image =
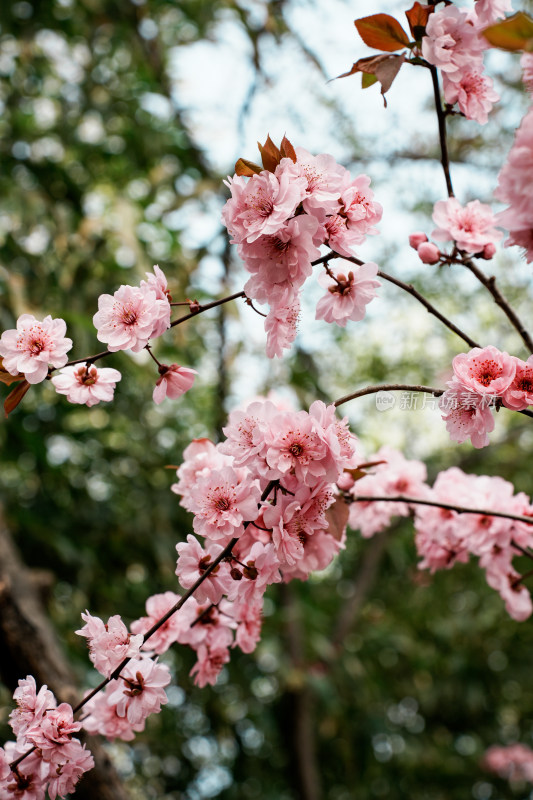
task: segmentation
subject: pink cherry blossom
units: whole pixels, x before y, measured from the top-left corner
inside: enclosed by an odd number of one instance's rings
[[[512,382],[502,395],[503,404],[507,407],[517,410],[522,410],[533,404],[533,356],[530,356],[526,363],[518,358],[512,357],[516,367],[516,371]]]
[[[118,716],[126,717],[129,723],[133,725],[138,725],[152,713],[159,713],[161,706],[167,703],[168,699],[164,690],[171,680],[169,669],[165,664],[147,658],[145,659],[132,659],[122,670],[116,687],[109,697],[109,702],[116,705],[116,712]]]
[[[467,119],[473,120],[481,124],[486,124],[488,120],[488,114],[491,110],[494,103],[500,99],[498,94],[493,90],[493,82],[479,70],[461,71],[459,78],[455,73],[450,80],[446,73],[443,74],[443,89],[446,102],[453,106],[457,102],[460,110]]]
[[[252,402],[244,410],[238,409],[230,412],[227,426],[222,429],[227,441],[220,444],[220,451],[232,457],[236,466],[247,466],[252,472],[254,477],[265,474],[267,467],[264,457],[265,447],[264,430],[277,415],[279,411],[275,405],[269,401],[260,400]]]
[[[8,759],[5,753],[3,748],[0,747],[0,782],[6,781],[11,775],[11,770]]]
[[[326,446],[315,429],[313,421],[307,412],[303,411],[295,413],[289,412],[279,414],[265,432],[266,460],[270,470],[268,477],[272,479],[279,479],[291,473],[295,475],[298,480],[311,485],[319,478],[325,475],[326,470],[321,461],[327,454]]]
[[[300,304],[297,299],[290,304],[273,307],[268,314],[264,324],[265,330],[267,334],[266,353],[267,357],[271,358],[276,357],[281,357],[284,349],[289,349],[297,334],[297,325],[300,313]]]
[[[292,566],[283,566],[283,576],[285,583],[293,579],[305,580],[309,577],[310,573],[320,571],[326,568],[341,549],[345,547],[344,540],[339,541],[327,532],[321,531],[317,531],[311,536],[302,533],[303,557]]]
[[[296,164],[299,170],[299,174],[305,178],[307,183],[304,197],[302,204],[305,211],[309,214],[317,214],[321,215],[333,213],[338,209],[341,184],[347,173],[346,169],[337,163],[333,157],[327,154],[321,154],[315,157],[302,147],[295,148],[297,159]]]
[[[481,28],[491,25],[499,19],[504,18],[507,12],[512,12],[512,7],[511,0],[476,0],[475,5],[476,24]]]
[[[377,263],[368,262],[354,270],[350,269],[347,275],[338,271],[333,278],[323,273],[319,277],[319,283],[329,291],[319,301],[316,308],[316,320],[322,319],[330,323],[334,322],[344,328],[348,320],[359,321],[366,315],[366,306],[376,295],[375,289],[381,286],[381,282],[375,279],[378,271]]]
[[[64,763],[54,764],[49,776],[49,783],[47,789],[50,800],[54,800],[58,796],[63,798],[74,791],[77,784],[82,775],[94,767],[94,760],[90,752],[76,739],[70,743],[68,754],[68,760]]]
[[[136,724],[131,724],[126,717],[117,715],[117,707],[115,702],[110,702],[110,698],[122,684],[119,680],[112,680],[106,687],[104,692],[96,695],[87,703],[84,710],[86,714],[82,721],[84,730],[91,734],[99,734],[105,736],[110,742],[117,738],[123,741],[132,741],[135,737],[135,733],[144,730],[145,724],[144,719]]]
[[[374,226],[382,218],[382,209],[381,205],[373,201],[373,193],[370,189],[370,178],[364,174],[351,181],[348,173],[346,173],[340,197],[341,207],[341,214],[346,218],[349,231],[356,232],[360,238],[357,244],[361,244],[364,240],[365,235],[378,233]]]
[[[408,460],[398,450],[385,446],[367,460],[375,464],[366,476],[355,482],[350,494],[355,498],[359,496],[394,496],[402,495],[410,497],[424,497],[427,493],[425,464],[417,460]],[[403,502],[379,502],[363,501],[350,504],[349,521],[350,527],[360,530],[363,537],[368,538],[387,527],[394,516],[408,516],[411,512],[410,506]]]
[[[451,75],[462,71],[467,67],[471,68],[475,62],[481,61],[484,44],[480,39],[476,28],[469,19],[468,13],[460,10],[451,4],[430,15],[422,43],[422,52],[425,59],[431,64],[437,67],[444,73]]]
[[[98,304],[99,309],[92,319],[97,331],[97,338],[108,345],[108,349],[112,352],[128,349],[138,353],[143,349],[152,337],[158,336],[170,326],[170,306],[167,299],[157,299],[156,291],[150,288],[141,288],[122,285],[113,296],[105,293],[99,297]]]
[[[3,366],[12,375],[22,374],[31,385],[41,382],[47,377],[49,364],[56,368],[64,366],[68,360],[66,353],[72,348],[72,340],[65,337],[66,329],[66,322],[62,319],[53,319],[49,314],[41,323],[32,314],[23,314],[18,318],[16,329],[4,331],[0,339],[0,355],[3,359]]]
[[[141,289],[146,288],[154,291],[157,299],[168,301],[170,297],[168,287],[166,276],[158,265],[153,266],[154,273],[146,273],[147,281],[141,280],[140,285]]]
[[[498,187],[494,195],[509,206],[497,215],[498,224],[504,227],[510,232],[510,236],[505,243],[506,247],[516,245],[525,249],[528,263],[533,261],[533,195],[531,191],[531,186],[533,182],[533,109],[530,109],[524,118],[515,135],[515,139],[507,160],[500,172],[498,178]]]
[[[502,232],[496,230],[493,226],[496,220],[489,206],[481,203],[477,200],[471,201],[463,207],[456,198],[452,197],[445,201],[440,201],[435,204],[433,215],[433,220],[439,226],[431,235],[438,241],[455,241],[458,247],[470,253],[482,252],[486,244],[498,242],[502,237]]]
[[[187,600],[180,614],[185,612],[184,617],[187,624],[180,633],[179,644],[186,644],[197,651],[201,645],[217,648],[221,647],[225,648],[229,647],[233,640],[233,635],[232,631],[236,626],[233,616],[233,604],[222,598],[216,607],[206,601],[201,604],[196,601],[194,596]]]
[[[232,459],[223,454],[220,448],[212,443],[209,439],[194,439],[183,452],[183,462],[177,471],[179,481],[171,486],[171,491],[183,497],[179,504],[190,511],[193,504],[190,493],[199,477],[208,475],[212,469],[218,469],[232,464]]]
[[[134,634],[146,634],[154,624],[180,601],[180,596],[172,592],[167,592],[151,596],[146,601],[146,608],[147,616],[131,623],[130,628]],[[183,616],[180,612],[176,612],[152,635],[143,647],[158,654],[165,652],[170,646],[178,640],[179,635],[183,628]]]
[[[72,734],[78,732],[82,726],[80,722],[74,722],[72,708],[68,703],[62,703],[57,708],[48,710],[42,719],[30,726],[26,733],[26,739],[37,747],[46,761],[52,761],[59,748],[71,741]]]
[[[194,683],[201,688],[209,684],[214,685],[219,674],[222,668],[230,659],[229,649],[222,647],[214,648],[210,648],[205,645],[201,645],[197,652],[198,660],[191,670],[190,675],[195,675]]]
[[[246,602],[237,604],[234,613],[234,617],[238,624],[236,633],[234,646],[238,646],[244,653],[252,653],[255,649],[260,637],[262,621],[262,603],[257,601],[254,605]]]
[[[179,366],[175,363],[169,366],[162,364],[159,368],[159,372],[160,376],[153,391],[153,399],[156,404],[160,404],[167,397],[175,399],[179,397],[191,388],[194,382],[197,371],[193,369]]]
[[[489,444],[488,434],[494,429],[495,421],[489,404],[486,400],[485,396],[472,393],[463,393],[461,384],[455,383],[442,396],[439,401],[439,405],[443,413],[442,417],[446,424],[446,428],[452,440],[459,443],[464,443],[469,437],[473,446],[478,449],[485,447]],[[467,399],[461,402],[461,394],[469,395]]]
[[[95,667],[104,677],[110,677],[113,672],[124,659],[137,655],[143,642],[143,635],[131,635],[119,615],[111,616],[106,624],[99,618],[93,616],[87,611],[81,615],[86,624],[75,633],[88,639],[89,656]]]
[[[188,589],[192,587],[222,551],[223,546],[210,542],[206,549],[202,548],[199,542],[193,535],[189,534],[186,542],[179,542],[176,546],[178,557],[176,568],[176,573],[183,588]],[[223,595],[228,591],[231,584],[230,570],[227,562],[221,561],[197,589],[194,595],[199,602],[208,601],[214,604],[218,603]]]
[[[57,704],[53,693],[43,684],[37,694],[35,678],[29,674],[26,678],[18,681],[18,686],[13,695],[18,707],[10,713],[10,724],[17,739],[24,736],[27,730],[32,724],[41,720],[49,709],[55,709]]]
[[[243,532],[243,521],[253,521],[257,516],[261,491],[257,484],[251,481],[244,471],[236,472],[232,467],[225,467],[219,470],[212,470],[208,476],[200,477],[191,490],[191,509],[195,515],[193,525],[195,532],[214,541],[228,541],[232,538],[237,537]]]
[[[5,781],[0,781],[0,800],[45,800],[49,769],[47,765],[35,751],[22,760],[18,766],[17,773],[10,771]],[[27,745],[21,746],[13,742],[6,742],[4,749],[4,757],[8,764],[29,750]]]
[[[244,261],[247,269],[252,275],[243,288],[246,295],[263,303],[274,305],[281,303],[286,304],[292,302],[297,296],[298,291],[312,272],[311,262],[319,257],[320,252],[313,242],[318,226],[318,221],[312,216],[303,214],[288,221],[273,234],[259,237],[252,242],[245,241],[239,245],[239,254]]]
[[[466,389],[481,395],[499,396],[509,388],[515,376],[516,366],[515,360],[508,354],[490,345],[482,349],[477,347],[473,348],[467,353],[461,353],[454,357],[453,362],[454,378]]]
[[[291,216],[305,195],[306,187],[306,179],[299,177],[290,159],[283,159],[290,162],[290,165],[278,166],[275,174],[265,170],[251,177],[247,183],[243,179],[236,176],[227,183],[232,193],[232,198],[228,200],[222,212],[223,221],[237,243],[244,241],[252,242],[261,236],[275,234]]]
[[[98,368],[93,364],[80,364],[82,365],[67,366],[60,370],[57,376],[52,377],[51,381],[58,393],[66,396],[70,403],[85,404],[90,407],[102,401],[112,401],[116,384],[121,378],[121,374],[118,370],[110,368]]]
[[[516,743],[506,746],[492,746],[485,753],[483,761],[486,769],[496,773],[501,777],[514,781],[525,781],[533,783],[533,750],[525,744]]]
[[[337,253],[349,258],[353,256],[352,248],[357,245],[362,243],[364,238],[357,229],[349,226],[347,216],[339,214],[331,215],[327,217],[324,224],[325,232],[325,240],[329,247]]]

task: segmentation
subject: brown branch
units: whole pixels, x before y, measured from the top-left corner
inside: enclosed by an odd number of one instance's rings
[[[385,496],[360,495],[354,498],[350,495],[345,498],[349,502],[402,502],[408,504],[423,505],[451,510],[460,514],[465,513],[509,519],[533,525],[533,517],[526,516],[492,510],[475,508],[471,508],[443,502],[402,496],[389,497]]]
[[[364,396],[377,393],[381,391],[403,391],[418,392],[430,394],[436,397],[443,395],[445,390],[423,385],[393,384],[380,384],[378,385],[370,385],[349,395],[344,396],[334,402],[333,406],[337,407],[351,400]],[[507,408],[508,411],[514,411],[528,417],[533,418],[533,411],[526,409],[520,410]],[[506,408],[506,406],[500,406]]]
[[[429,67],[432,79],[435,103],[438,120],[439,136],[441,155],[441,162],[445,178],[448,196],[453,198],[454,194],[451,178],[449,157],[447,145],[446,130],[446,121],[444,112],[442,106],[438,78],[437,68],[431,64]]]
[[[338,407],[343,404],[354,399],[368,395],[377,393],[381,391],[406,391],[427,393],[437,397],[443,394],[445,390],[433,387],[421,385],[395,384],[380,384],[378,385],[371,385],[357,391],[349,395],[344,396],[334,402],[334,406]]]
[[[205,311],[223,304],[245,296],[244,290],[223,298],[204,305],[200,305],[198,309],[172,322],[170,326],[171,328],[184,322]]]
[[[481,347],[478,343],[470,337],[443,314],[411,284],[406,283],[382,271],[378,271],[377,275],[387,281],[395,285],[412,296],[425,307],[428,312],[434,316],[448,328],[462,339],[471,347]],[[364,262],[355,257],[347,257],[337,253],[332,250],[330,253],[312,262],[312,266],[322,264],[327,266],[329,260],[336,258],[342,258],[359,266],[363,265]]]
[[[469,257],[464,257],[459,263],[467,267],[489,292],[492,296],[495,302],[504,312],[512,325],[517,331],[528,349],[529,353],[533,353],[533,340],[522,322],[507,300],[496,285],[496,279],[494,276],[488,277]]]
[[[382,271],[377,271],[379,276],[399,287],[414,297],[425,307],[427,311],[438,319],[447,327],[466,342],[471,347],[482,347],[480,345],[440,312],[422,294],[416,290],[412,284],[408,284]]]

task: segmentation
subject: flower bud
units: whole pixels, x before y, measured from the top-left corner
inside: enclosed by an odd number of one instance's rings
[[[492,259],[496,252],[496,247],[493,243],[489,243],[484,246],[481,256],[483,259],[488,260]]]
[[[415,232],[409,236],[409,243],[412,248],[417,250],[420,245],[421,244],[428,241],[428,238],[426,234],[421,232]]]
[[[435,244],[430,242],[423,242],[417,247],[417,252],[422,262],[428,264],[434,264],[438,262],[440,258],[440,254],[439,250]]]

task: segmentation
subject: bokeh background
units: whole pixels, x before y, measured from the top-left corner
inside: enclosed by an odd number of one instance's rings
[[[284,0],[21,0],[0,6],[0,328],[11,328],[21,312],[64,317],[78,357],[99,350],[91,320],[100,294],[137,281],[157,262],[167,274],[174,299],[211,300],[242,288],[245,275],[219,223],[226,192],[222,182],[239,156],[256,160],[256,141],[284,136],[313,152],[330,152],[356,175],[366,172],[384,209],[380,235],[367,242],[358,254],[416,286],[476,338],[525,358],[520,340],[471,276],[421,265],[406,241],[411,230],[432,231],[431,206],[444,195],[431,90],[425,71],[404,66],[384,105],[376,87],[362,91],[358,77],[328,82],[368,52],[353,27],[354,18],[383,10],[402,20],[408,5],[395,2]],[[195,656],[182,647],[165,655],[175,677],[168,705],[132,743],[106,746],[131,798],[260,800],[497,799],[533,797],[527,785],[507,783],[486,773],[479,762],[487,746],[518,741],[533,746],[532,624],[512,621],[474,563],[432,577],[417,570],[411,522],[405,521],[370,542],[351,531],[345,551],[331,567],[302,584],[271,588],[266,601],[263,639],[254,655],[235,653],[214,688],[196,689],[188,675]],[[6,526],[38,584],[43,603],[82,687],[96,683],[82,639],[74,634],[85,608],[104,618],[119,612],[127,621],[142,616],[147,595],[176,588],[174,545],[191,531],[191,521],[169,489],[184,448],[193,437],[219,438],[228,410],[252,395],[274,390],[304,409],[316,398],[329,401],[369,383],[398,381],[442,386],[463,344],[394,286],[383,286],[366,319],[342,331],[313,320],[319,285],[306,287],[300,334],[291,353],[279,362],[266,361],[261,318],[241,303],[223,306],[182,325],[157,343],[157,357],[196,368],[201,373],[191,393],[156,407],[150,398],[156,375],[144,355],[117,354],[107,361],[123,373],[113,404],[90,409],[70,405],[48,385],[35,388],[0,429],[0,486]],[[531,496],[533,431],[527,418],[501,413],[487,450],[451,445],[436,409],[377,411],[373,396],[344,407],[367,454],[388,443],[426,461],[431,476],[453,464],[475,473],[501,474]],[[503,98],[486,127],[453,118],[449,133],[456,191],[462,203],[474,198],[490,203],[498,172],[527,103],[517,58],[492,52],[487,63]],[[490,266],[525,320],[530,319],[530,272],[517,252],[502,251]],[[6,739],[13,686],[4,659],[0,692],[0,726]]]

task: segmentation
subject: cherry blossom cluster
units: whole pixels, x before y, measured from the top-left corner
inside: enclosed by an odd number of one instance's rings
[[[518,743],[506,746],[493,746],[488,749],[484,756],[483,761],[485,768],[512,782],[525,781],[533,783],[533,750],[525,745]]]
[[[457,103],[460,110],[466,118],[485,124],[493,104],[499,100],[498,94],[494,91],[492,80],[483,73],[483,53],[490,45],[481,33],[486,27],[505,17],[506,12],[512,11],[511,0],[477,0],[472,10],[462,10],[453,5],[445,5],[430,15],[422,42],[422,54],[427,61],[441,71],[445,101],[452,106]]]
[[[432,488],[425,482],[426,472],[424,464],[415,460],[410,461],[394,450],[383,448],[370,459],[371,472],[356,481],[348,471],[338,484],[351,504],[349,508],[349,525],[368,538],[388,527],[393,517],[414,515],[416,548],[421,559],[419,568],[434,571],[452,567],[456,562],[466,563],[471,555],[476,556],[485,572],[488,584],[500,594],[511,617],[519,621],[527,619],[533,611],[529,590],[521,583],[522,577],[513,567],[512,560],[524,548],[533,547],[533,526],[527,522],[486,514],[460,513],[446,508],[418,503],[375,501],[369,500],[354,502],[359,497],[404,497],[474,509],[480,509],[533,518],[533,505],[524,493],[514,494],[514,486],[500,477],[470,475],[455,467],[440,473]]]
[[[37,692],[35,679],[29,676],[21,681],[13,696],[18,706],[10,715],[10,723],[17,741],[8,742],[0,750],[0,797],[27,800],[43,800],[47,796],[52,800],[58,797],[63,798],[73,791],[81,776],[95,765],[91,754],[73,734],[79,732],[82,726],[80,722],[74,722],[72,706],[64,702],[58,705],[53,693],[44,685]],[[29,755],[13,768],[9,765],[31,749]]]
[[[229,659],[229,645],[237,646],[250,653],[259,639],[264,592],[269,584],[295,578],[306,579],[311,571],[324,569],[343,545],[344,531],[330,529],[327,510],[335,501],[335,483],[343,470],[356,464],[356,439],[349,431],[345,420],[337,420],[334,407],[315,401],[308,412],[288,410],[269,400],[256,400],[243,410],[235,410],[230,415],[224,441],[216,445],[205,439],[195,441],[184,451],[184,462],[178,471],[179,481],[171,487],[181,498],[181,505],[194,514],[193,527],[196,534],[204,539],[203,544],[193,535],[177,545],[178,556],[176,572],[183,587],[189,589],[229,544],[231,551],[196,590],[194,603],[188,600],[183,609],[187,614],[200,617],[200,623],[178,635],[178,640],[193,647],[199,657],[194,669],[197,684],[213,683],[223,663]]]
[[[453,379],[447,382],[448,388],[440,399],[439,403],[448,432],[454,441],[461,443],[470,438],[474,447],[481,448],[489,444],[488,434],[494,429],[494,419],[492,409],[502,405],[510,409],[521,411],[533,404],[533,355],[526,361],[503,352],[491,345],[484,348],[474,348],[468,353],[458,354],[453,360]]]
[[[67,353],[72,347],[72,339],[65,337],[66,325],[64,320],[48,316],[41,322],[28,313],[18,318],[16,329],[4,331],[0,339],[0,365],[3,371],[20,380],[24,379],[30,384],[40,383],[48,377],[51,371],[60,370],[50,378],[56,392],[66,396],[70,403],[92,406],[102,401],[112,401],[117,382],[121,379],[121,374],[117,369],[97,367],[95,363],[96,357],[90,357],[83,363],[77,361],[67,365]],[[93,318],[99,340],[107,344],[109,353],[130,349],[134,353],[149,347],[150,341],[160,336],[170,327],[171,301],[166,278],[159,266],[155,264],[153,273],[146,273],[147,280],[141,280],[139,287],[123,285],[113,295],[103,294],[98,301],[99,310]],[[193,368],[157,363],[159,375],[153,394],[154,403],[159,404],[167,397],[177,398],[190,389],[197,373]]]
[[[478,256],[487,260],[491,259],[496,251],[496,244],[504,235],[494,227],[498,218],[493,214],[489,206],[477,200],[470,201],[463,207],[454,196],[447,200],[437,202],[434,207],[432,218],[438,227],[432,233],[432,237],[436,240],[442,242],[454,242],[455,246],[464,252]],[[434,243],[429,241],[427,235],[422,232],[415,232],[409,236],[409,243],[417,252],[422,262],[427,264],[448,263],[450,258],[447,253],[442,253]]]
[[[232,195],[223,208],[222,217],[250,276],[243,289],[248,297],[270,307],[265,323],[267,336],[266,352],[269,357],[281,356],[283,349],[289,348],[296,335],[302,285],[312,273],[312,262],[320,257],[319,247],[325,244],[342,256],[353,257],[352,248],[363,243],[367,235],[377,233],[375,225],[382,217],[382,207],[373,200],[369,177],[363,174],[352,180],[348,171],[327,154],[314,156],[300,146],[294,150],[290,147],[291,156],[281,158],[273,171],[265,169],[247,178],[236,174],[226,182]],[[364,316],[366,304],[375,296],[377,265],[370,262],[358,268],[350,263],[347,269],[340,266],[336,273],[329,269],[322,283],[327,292],[319,302],[316,311],[316,318],[344,326],[347,320],[360,320]]]
[[[120,675],[108,681],[104,692],[96,695],[86,703],[82,726],[90,733],[99,733],[111,740],[118,738],[128,741],[134,738],[135,733],[144,730],[145,720],[150,714],[160,712],[161,706],[169,702],[164,689],[170,683],[171,677],[168,667],[151,658],[152,652],[141,651],[145,637],[140,633],[131,635],[119,615],[113,616],[105,623],[87,612],[81,616],[87,624],[76,633],[87,638],[91,660],[98,671],[109,680],[125,659],[130,659],[120,670]]]

